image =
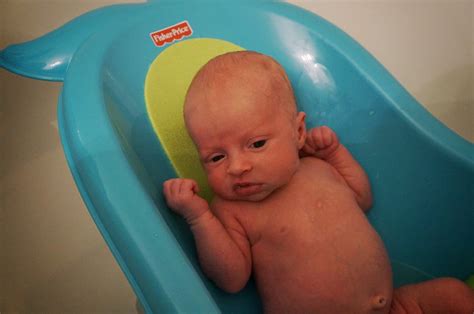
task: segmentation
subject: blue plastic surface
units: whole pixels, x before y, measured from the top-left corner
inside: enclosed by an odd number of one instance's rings
[[[273,56],[285,67],[293,84],[300,108],[307,112],[309,127],[324,124],[331,126],[367,171],[374,189],[375,205],[368,217],[385,242],[393,263],[396,285],[439,276],[453,276],[464,279],[474,272],[474,180],[474,146],[455,134],[426,112],[378,62],[353,40],[337,28],[318,16],[288,4],[268,1],[234,1],[232,5],[222,1],[163,1],[106,7],[79,17],[53,32],[32,42],[11,46],[0,52],[0,65],[8,70],[33,78],[64,81],[58,112],[59,127],[65,154],[79,190],[94,220],[147,312],[173,313],[260,312],[260,303],[253,283],[238,295],[229,295],[216,288],[202,275],[197,262],[193,240],[185,222],[166,208],[161,192],[161,183],[175,174],[152,129],[144,104],[144,82],[149,66],[164,47],[156,47],[149,37],[150,33],[187,19],[194,31],[190,38],[218,38]]]

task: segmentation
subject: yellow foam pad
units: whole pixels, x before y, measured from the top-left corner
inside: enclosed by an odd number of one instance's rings
[[[212,193],[209,187],[195,147],[185,128],[183,116],[183,105],[186,92],[194,76],[202,66],[214,57],[232,51],[239,51],[244,49],[228,41],[206,38],[184,40],[171,46],[161,52],[150,66],[145,82],[145,99],[147,111],[153,127],[165,152],[179,177],[195,179],[198,183],[200,188],[200,195],[208,200],[212,199]]]

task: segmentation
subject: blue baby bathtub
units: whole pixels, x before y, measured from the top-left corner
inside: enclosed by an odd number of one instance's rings
[[[455,134],[430,115],[376,60],[351,38],[322,18],[289,4],[273,1],[209,1],[189,1],[151,1],[147,3],[110,6],[90,12],[73,20],[59,29],[31,42],[7,47],[0,53],[0,65],[6,69],[36,79],[64,81],[59,101],[58,116],[62,144],[73,176],[90,213],[146,311],[150,313],[259,313],[262,308],[253,282],[237,295],[224,293],[207,280],[199,269],[192,236],[185,222],[166,207],[161,191],[162,181],[176,176],[176,170],[155,131],[147,110],[144,87],[147,74],[153,61],[170,47],[203,38],[223,41],[273,56],[285,67],[293,84],[299,107],[308,113],[308,126],[330,125],[367,171],[373,186],[375,204],[368,217],[384,240],[392,260],[395,286],[441,276],[453,276],[464,280],[474,272],[474,208],[473,204],[474,146]],[[190,30],[168,36],[169,27],[186,22]]]

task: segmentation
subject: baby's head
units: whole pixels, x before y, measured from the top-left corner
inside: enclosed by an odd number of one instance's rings
[[[187,92],[184,108],[184,116],[187,129],[197,148],[211,187],[216,195],[228,200],[260,201],[269,196],[272,192],[288,183],[299,166],[299,151],[304,144],[306,134],[304,120],[306,114],[297,111],[292,88],[284,70],[276,61],[269,57],[255,52],[242,51],[224,54],[211,60],[197,73]]]

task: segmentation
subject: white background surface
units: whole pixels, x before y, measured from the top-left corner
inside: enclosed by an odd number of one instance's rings
[[[57,132],[56,105],[60,84],[31,80],[0,70],[0,313],[29,313],[33,312],[54,313],[135,313],[135,297],[88,214],[76,189],[66,164]],[[474,91],[473,76],[474,69],[473,46],[473,1],[427,0],[406,1],[386,0],[316,1],[292,1],[317,13],[342,28],[369,50],[424,106],[451,128],[466,138],[474,141],[473,118]],[[33,39],[60,26],[71,19],[91,9],[120,1],[104,0],[0,0],[0,49],[9,44]]]

